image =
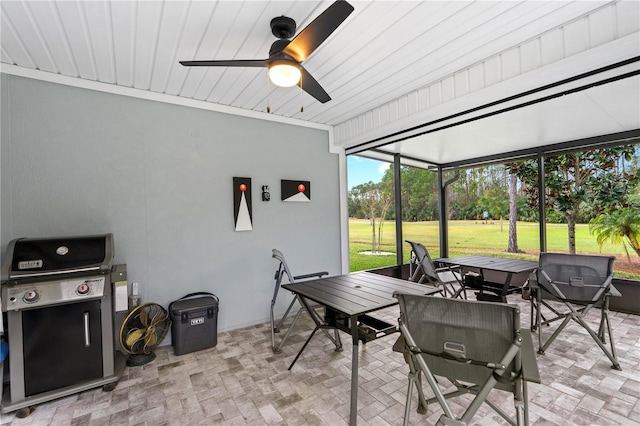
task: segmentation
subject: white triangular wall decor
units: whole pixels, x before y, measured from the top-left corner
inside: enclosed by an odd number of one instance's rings
[[[303,192],[299,192],[299,193],[284,200],[282,201],[293,202],[310,202],[310,200]]]
[[[242,193],[241,200],[236,223],[235,231],[252,231],[252,225],[248,207],[244,193]]]

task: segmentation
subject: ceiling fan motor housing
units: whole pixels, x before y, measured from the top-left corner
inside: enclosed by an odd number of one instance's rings
[[[295,62],[295,60],[290,56],[284,53],[283,51],[291,41],[287,39],[281,39],[273,42],[270,48],[269,55],[270,60],[278,59],[282,59],[289,60]]]
[[[282,16],[271,19],[270,25],[272,30],[272,34],[276,37],[280,39],[289,39],[295,34],[296,28],[296,22],[291,18],[285,16]]]

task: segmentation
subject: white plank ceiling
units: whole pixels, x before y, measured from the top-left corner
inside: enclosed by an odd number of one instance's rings
[[[266,68],[185,68],[178,60],[225,59],[264,59],[274,38],[268,24],[273,17],[284,15],[295,19],[300,31],[333,2],[327,1],[0,1],[0,59],[3,72],[18,74],[23,69],[173,96],[264,113],[270,103],[272,115],[333,126],[336,134],[335,143],[356,153],[373,141],[397,132],[625,60],[640,57],[640,1],[352,1],[355,10],[335,33],[303,64],[333,98],[323,105],[297,88],[268,88]],[[454,127],[383,147],[388,153],[400,153],[434,163],[446,163],[550,143],[640,129],[640,96],[637,59],[619,70],[633,75],[568,97]],[[562,84],[555,92],[568,88]]]

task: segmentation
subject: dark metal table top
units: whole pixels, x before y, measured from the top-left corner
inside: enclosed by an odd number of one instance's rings
[[[414,294],[432,294],[441,291],[436,288],[370,272],[357,272],[349,274],[290,284],[283,285],[282,288],[289,290],[315,302],[350,316],[364,314],[398,304],[392,293],[396,291]]]
[[[434,259],[434,262],[438,262],[450,265],[459,265],[463,267],[466,267],[497,271],[515,274],[532,271],[538,268],[538,262],[524,260],[474,255],[466,256],[451,258],[442,258]]]

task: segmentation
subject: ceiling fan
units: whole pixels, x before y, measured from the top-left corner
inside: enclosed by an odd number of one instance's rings
[[[271,46],[268,59],[244,60],[207,60],[179,61],[184,66],[252,67],[267,67],[269,71],[269,77],[274,84],[284,87],[289,87],[299,84],[301,88],[322,103],[329,101],[330,97],[322,87],[302,65],[302,64],[342,23],[355,9],[347,1],[339,0],[330,6],[296,36],[290,40],[295,33],[296,23],[292,18],[281,16],[272,19],[270,24],[273,35],[279,38]]]

